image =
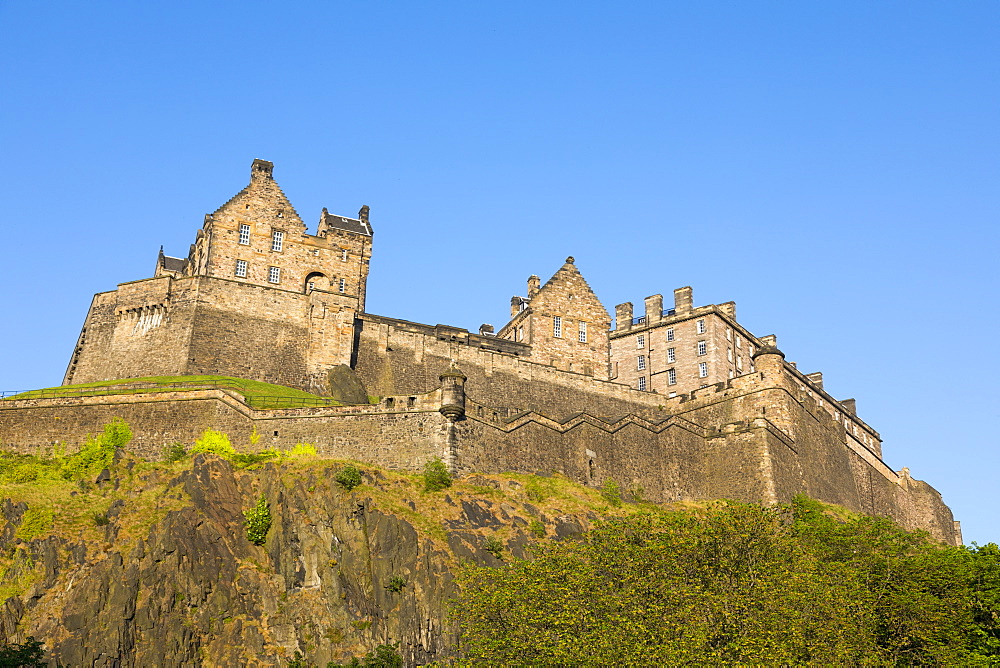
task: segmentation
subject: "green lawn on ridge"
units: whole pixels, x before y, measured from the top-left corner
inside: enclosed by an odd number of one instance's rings
[[[285,408],[311,406],[337,406],[342,405],[335,400],[293,388],[259,381],[216,375],[197,375],[193,376],[153,376],[86,383],[27,391],[5,398],[9,400],[40,398],[85,396],[103,396],[152,392],[195,390],[210,387],[231,390],[242,396],[248,405],[255,408]]]

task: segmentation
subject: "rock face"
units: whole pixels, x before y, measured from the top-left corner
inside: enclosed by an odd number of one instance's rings
[[[48,661],[73,666],[285,666],[297,650],[312,664],[323,666],[369,652],[376,645],[396,642],[408,666],[446,657],[456,641],[456,628],[447,615],[447,601],[455,591],[453,573],[461,558],[498,565],[502,562],[482,548],[486,535],[499,537],[507,554],[522,556],[532,538],[527,529],[530,519],[536,535],[542,525],[551,535],[577,532],[588,523],[587,512],[560,516],[514,500],[521,485],[514,480],[480,479],[479,494],[458,489],[430,494],[420,492],[418,480],[366,470],[366,484],[349,493],[333,480],[339,466],[332,463],[269,465],[259,471],[239,471],[215,456],[198,455],[186,471],[153,471],[124,480],[119,472],[101,486],[111,501],[102,540],[72,539],[58,532],[26,542],[14,536],[27,508],[23,503],[4,502],[0,546],[14,560],[1,579],[5,587],[29,572],[33,579],[24,591],[7,599],[0,610],[0,640],[19,641],[32,634],[46,643]],[[273,523],[263,547],[247,541],[243,513],[262,495],[269,501]],[[158,508],[151,523],[128,524],[150,502],[150,490]]]

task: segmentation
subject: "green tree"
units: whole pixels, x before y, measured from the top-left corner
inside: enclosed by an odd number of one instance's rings
[[[262,493],[254,507],[244,511],[246,535],[248,540],[256,545],[262,545],[265,543],[267,534],[272,524],[272,518],[268,502]]]
[[[423,471],[424,485],[425,491],[438,491],[451,486],[452,482],[450,474],[446,466],[440,458],[436,457],[426,463]]]

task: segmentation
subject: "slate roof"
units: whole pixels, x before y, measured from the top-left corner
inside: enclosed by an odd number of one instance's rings
[[[359,219],[351,218],[324,213],[324,222],[327,227],[338,229],[371,236],[372,232],[370,226],[365,222]]]
[[[187,263],[187,259],[181,258],[177,258],[163,255],[162,258],[162,266],[165,270],[170,271],[183,272]]]

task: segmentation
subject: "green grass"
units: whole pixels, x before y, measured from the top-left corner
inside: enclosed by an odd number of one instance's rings
[[[104,396],[156,392],[192,390],[213,387],[232,390],[242,396],[247,404],[255,408],[275,408],[313,406],[336,406],[342,404],[331,399],[293,388],[264,382],[217,375],[195,376],[153,376],[78,384],[29,391],[5,398],[9,400],[40,398],[89,396]]]

